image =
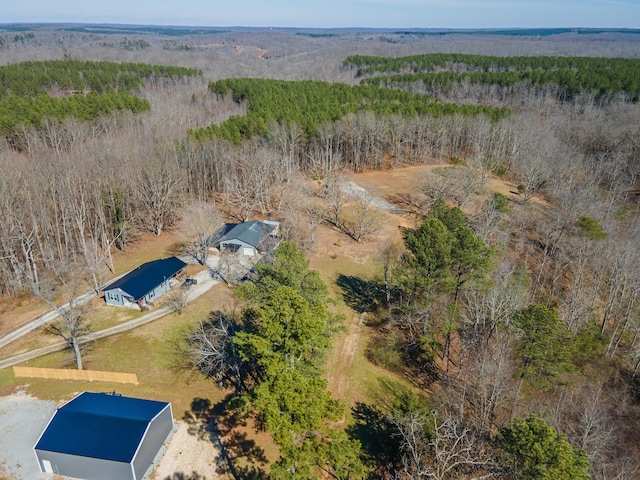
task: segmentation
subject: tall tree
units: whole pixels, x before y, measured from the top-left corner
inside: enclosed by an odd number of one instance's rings
[[[337,420],[345,407],[340,402],[332,400],[322,375],[326,352],[329,348],[332,317],[327,309],[327,289],[315,271],[308,271],[308,262],[299,248],[291,242],[283,242],[276,251],[274,263],[259,265],[257,282],[242,287],[239,294],[250,303],[244,314],[243,329],[235,335],[233,342],[241,359],[247,364],[255,366],[256,385],[241,398],[247,407],[254,409],[280,448],[280,459],[272,468],[271,475],[275,478],[317,478],[319,468],[329,472],[337,478],[363,478],[366,471],[359,459],[360,445],[358,441],[345,439],[339,432],[328,427],[325,420]]]
[[[521,360],[520,377],[529,381],[535,386],[545,389],[550,387],[550,381],[557,379],[560,374],[572,371],[574,367],[571,363],[574,342],[565,324],[560,318],[556,311],[538,303],[526,307],[514,313],[512,320],[515,327],[519,330],[520,340],[516,351]]]
[[[183,225],[182,229],[187,237],[187,251],[192,256],[202,265],[206,265],[209,249],[214,244],[212,236],[222,227],[223,223],[220,213],[215,206],[209,203],[201,202],[197,202],[190,205],[185,209],[185,213],[182,220]]]
[[[60,321],[49,325],[50,331],[64,339],[72,350],[75,357],[77,369],[82,371],[83,367],[82,354],[79,341],[80,337],[86,333],[88,329],[85,316],[86,312],[86,305],[93,296],[88,294],[82,294],[81,287],[84,282],[83,275],[84,271],[82,266],[73,263],[69,260],[65,261],[52,259],[48,262],[53,272],[34,290],[35,294],[44,301],[58,314]],[[59,303],[62,298],[62,304]]]
[[[473,230],[466,215],[457,207],[449,208],[440,198],[433,205],[428,215],[418,229],[406,231],[405,244],[407,251],[404,256],[399,272],[404,291],[412,296],[428,294],[430,289],[435,287],[439,291],[448,291],[454,294],[453,302],[457,301],[462,286],[471,279],[481,277],[490,268],[493,252]]]
[[[496,444],[507,453],[507,468],[514,478],[525,480],[557,480],[562,479],[573,480],[590,479],[589,470],[590,465],[585,452],[572,446],[567,440],[566,435],[557,431],[543,419],[534,414],[530,414],[525,419],[513,418],[508,426],[501,429]]]

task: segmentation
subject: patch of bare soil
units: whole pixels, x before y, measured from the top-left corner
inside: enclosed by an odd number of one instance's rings
[[[176,422],[176,428],[169,440],[164,454],[150,476],[151,480],[177,480],[181,479],[214,480],[221,478],[217,472],[217,463],[220,458],[220,450],[213,436],[202,436],[190,431],[189,425],[185,422]]]
[[[361,173],[354,173],[345,175],[345,178],[356,183],[368,190],[371,195],[379,196],[388,201],[393,202],[394,197],[399,194],[415,192],[417,187],[424,177],[426,173],[443,165],[417,165],[396,168],[388,170],[378,170]]]
[[[398,168],[390,170],[381,170],[345,175],[345,179],[349,184],[349,192],[356,196],[371,198],[377,201],[382,209],[379,213],[379,229],[361,242],[354,242],[343,233],[332,227],[324,225],[318,230],[318,240],[310,258],[312,267],[325,271],[340,271],[339,265],[331,266],[327,262],[338,262],[344,257],[364,264],[376,258],[384,247],[392,242],[400,243],[402,239],[402,229],[413,227],[415,219],[386,206],[392,203],[401,195],[417,191],[424,177],[432,170],[443,165],[419,165]],[[347,323],[348,332],[336,343],[328,377],[328,386],[334,397],[349,405],[352,400],[349,392],[352,375],[352,367],[364,325],[365,314],[354,313],[353,319]],[[515,184],[496,178],[490,178],[486,186],[487,192],[500,192],[512,201],[518,201]],[[485,199],[479,198],[480,203]]]

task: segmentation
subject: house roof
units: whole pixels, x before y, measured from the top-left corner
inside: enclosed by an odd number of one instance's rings
[[[175,256],[165,259],[161,259],[145,263],[139,266],[124,276],[103,289],[103,291],[119,288],[133,297],[137,300],[143,297],[166,279],[172,277],[183,268],[187,264]]]
[[[241,241],[256,248],[259,246],[264,237],[268,235],[276,228],[276,224],[262,222],[257,220],[237,224],[227,232],[219,241],[220,243],[235,240]]]
[[[57,410],[49,424],[36,444],[35,449],[113,461],[131,463],[150,421],[166,408],[169,403],[98,393],[84,392]]]

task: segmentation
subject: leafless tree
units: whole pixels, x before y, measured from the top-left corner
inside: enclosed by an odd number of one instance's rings
[[[500,327],[508,327],[509,319],[514,312],[528,304],[529,296],[526,274],[523,270],[508,265],[504,265],[493,273],[494,280],[488,285],[481,285],[476,288],[468,290],[463,295],[463,308],[461,314],[461,319],[464,341],[476,345],[485,345],[489,343],[493,336]]]
[[[389,149],[390,161],[389,166],[394,167],[402,164],[405,159],[407,151],[407,145],[410,142],[408,132],[410,127],[407,119],[395,115],[391,115],[384,119],[384,137],[390,150]]]
[[[144,165],[140,165],[140,170],[137,174],[138,178],[137,187],[141,210],[140,219],[146,227],[156,235],[160,235],[165,227],[172,226],[176,219],[177,209],[183,201],[183,180],[182,175],[175,160],[171,158],[172,154],[168,147],[159,147],[160,151],[155,159],[149,159]]]
[[[187,252],[202,265],[206,265],[209,251],[209,247],[215,243],[213,237],[218,230],[223,226],[224,222],[217,208],[212,203],[198,202],[194,202],[185,209],[182,220],[182,229],[187,238]]]
[[[441,420],[437,411],[433,410],[430,414],[411,412],[399,415],[392,415],[391,421],[397,430],[403,453],[403,468],[401,472],[397,472],[399,478],[413,479],[430,479],[441,480],[457,478],[467,478],[482,479],[493,478],[495,474],[491,471],[492,461],[481,445],[468,428],[464,427],[460,421],[450,415]],[[429,426],[433,427],[433,432],[429,434]]]
[[[183,288],[174,289],[167,294],[167,305],[176,313],[181,314],[188,303],[189,299],[189,293],[187,289]]]
[[[298,162],[297,159],[298,154],[297,150],[303,140],[303,133],[300,127],[294,122],[288,122],[284,124],[273,121],[269,123],[266,136],[269,143],[275,147],[280,155],[284,160],[284,166],[283,170],[287,177],[291,178],[297,169]]]
[[[350,202],[349,215],[344,217],[339,228],[357,242],[361,241],[366,237],[371,235],[380,229],[380,219],[378,209],[373,206],[373,198],[369,196],[364,198],[358,196]]]
[[[233,341],[237,326],[232,314],[227,312],[215,311],[210,314],[206,322],[201,322],[198,328],[187,336],[185,353],[192,366],[206,376],[211,378],[223,385],[230,385],[241,391],[243,387],[242,368],[242,361],[236,351]]]
[[[386,303],[390,308],[391,302],[391,295],[394,279],[394,273],[401,261],[401,255],[403,248],[402,244],[398,242],[390,242],[384,246],[380,252],[383,264],[383,279],[385,286]]]
[[[326,184],[325,195],[329,203],[329,210],[327,220],[338,228],[341,227],[343,220],[343,208],[348,201],[348,197],[344,190],[344,182],[340,176],[333,176]]]
[[[79,338],[89,330],[85,319],[87,301],[92,298],[80,290],[84,282],[84,268],[79,264],[52,259],[48,262],[51,273],[34,291],[35,295],[44,301],[51,308],[56,311],[60,319],[60,323],[53,323],[48,326],[51,332],[63,338],[73,350],[78,370],[83,370],[82,356]]]
[[[340,171],[344,165],[340,151],[339,146],[341,134],[338,128],[332,124],[322,124],[318,126],[316,141],[307,148],[302,161],[302,168],[306,171],[310,172],[315,178],[324,178],[327,183],[331,183],[333,175]]]
[[[326,207],[321,200],[322,199],[310,197],[310,192],[299,191],[303,187],[294,187],[285,202],[284,219],[280,225],[280,232],[283,239],[293,241],[306,250],[311,250],[316,242],[318,226],[327,218]]]
[[[426,175],[421,186],[423,193],[434,200],[439,198],[451,200],[458,206],[462,206],[475,194],[480,193],[481,183],[481,176],[479,172],[471,168],[465,166],[461,167],[452,166],[438,168]]]

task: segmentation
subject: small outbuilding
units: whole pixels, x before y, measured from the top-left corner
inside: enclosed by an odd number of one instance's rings
[[[279,223],[272,221],[261,221],[255,220],[238,224],[231,226],[222,237],[218,241],[220,252],[240,253],[244,255],[252,256],[272,250],[277,246],[278,240],[278,231]]]
[[[108,305],[129,306],[152,304],[155,299],[170,289],[171,279],[178,274],[186,267],[186,263],[174,256],[169,258],[152,261],[141,265],[103,289],[105,301]]]
[[[35,445],[34,450],[41,472],[91,480],[141,480],[173,428],[172,412],[170,403],[126,397],[109,394],[84,392],[61,407],[56,411]]]

